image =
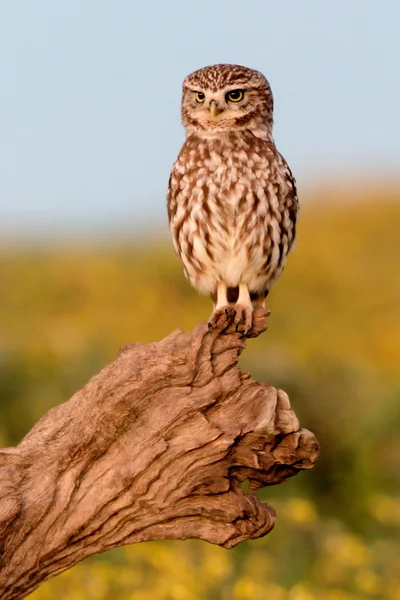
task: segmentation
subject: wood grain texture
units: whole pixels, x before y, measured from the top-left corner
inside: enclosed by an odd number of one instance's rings
[[[318,443],[311,432],[301,428],[285,393],[254,380],[236,366],[238,356],[247,342],[231,322],[230,314],[210,333],[205,322],[187,334],[179,330],[159,342],[146,345],[134,344],[122,348],[117,359],[107,366],[68,401],[50,410],[33,428],[17,447],[0,450],[0,598],[7,600],[25,597],[45,580],[69,568],[87,556],[121,545],[150,540],[199,538],[229,548],[242,541],[264,536],[275,524],[275,510],[252,493],[245,493],[239,484],[248,478],[250,489],[280,483],[300,470],[312,467],[318,455]],[[267,311],[262,309],[255,312],[253,328],[248,337],[254,337],[266,329]]]

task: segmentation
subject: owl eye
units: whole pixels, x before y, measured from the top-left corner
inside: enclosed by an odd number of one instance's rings
[[[195,92],[195,99],[197,103],[203,103],[205,99],[205,94],[202,92]]]
[[[232,102],[240,102],[244,97],[244,91],[242,90],[232,90],[226,94],[226,100]]]

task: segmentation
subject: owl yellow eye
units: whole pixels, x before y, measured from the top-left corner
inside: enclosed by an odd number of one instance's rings
[[[244,97],[244,91],[242,90],[232,90],[226,94],[226,100],[232,102],[240,102]]]
[[[203,103],[205,99],[205,94],[202,92],[195,92],[195,99],[197,103]]]

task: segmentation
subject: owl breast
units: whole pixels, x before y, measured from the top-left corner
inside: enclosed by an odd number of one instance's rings
[[[286,256],[294,240],[297,199],[290,171],[272,143],[252,137],[232,136],[226,139],[198,139],[193,136],[187,139],[172,170],[168,195],[168,210],[174,247],[183,264],[185,273],[191,284],[202,293],[214,293],[219,280],[225,281],[229,287],[235,287],[244,282],[253,293],[268,290],[282,271]]]

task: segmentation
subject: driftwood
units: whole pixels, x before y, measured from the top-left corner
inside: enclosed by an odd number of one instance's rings
[[[87,556],[121,545],[150,540],[199,538],[229,548],[243,541],[263,536],[271,530],[275,521],[275,509],[258,499],[255,493],[242,491],[241,482],[248,479],[250,490],[280,483],[300,470],[312,467],[318,454],[318,445],[312,432],[300,428],[285,392],[255,381],[236,366],[238,356],[245,346],[245,339],[232,323],[232,315],[227,315],[211,333],[205,323],[185,335],[180,329],[160,342],[146,345],[135,344],[122,348],[117,359],[107,366],[68,401],[50,410],[34,427],[17,447],[0,450],[0,598],[6,600],[25,597],[45,580],[69,568]],[[267,312],[261,309],[255,312],[253,328],[248,337],[254,337],[266,329]]]

